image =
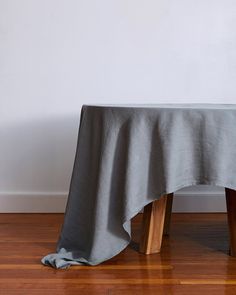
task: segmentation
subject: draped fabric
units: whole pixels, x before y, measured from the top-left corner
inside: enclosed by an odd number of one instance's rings
[[[157,105],[82,105],[76,153],[64,221],[55,252],[42,258],[42,263],[57,268],[67,268],[71,265],[77,264],[96,265],[111,258],[121,252],[130,242],[130,220],[147,204],[158,199],[164,194],[171,193],[186,186],[201,184],[209,184],[236,189],[236,105],[224,104],[161,104]]]

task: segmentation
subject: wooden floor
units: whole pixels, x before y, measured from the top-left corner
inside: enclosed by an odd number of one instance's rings
[[[137,215],[132,221],[133,242],[122,252],[112,259],[98,266],[93,267],[87,266],[73,266],[67,270],[58,270],[42,265],[40,261],[41,257],[54,251],[60,228],[63,218],[63,214],[0,214],[0,295],[11,295],[66,294],[98,295],[103,294],[116,295],[137,294],[179,294],[183,295],[188,294],[236,294],[236,258],[228,257],[228,235],[226,214],[212,213],[214,214],[172,214],[170,236],[164,238],[161,254],[146,255],[137,253],[140,231],[141,214]]]

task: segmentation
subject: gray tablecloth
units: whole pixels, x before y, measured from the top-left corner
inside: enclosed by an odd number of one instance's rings
[[[66,268],[73,264],[79,264],[96,265],[116,255],[124,249],[130,242],[130,221],[145,205],[159,198],[164,194],[171,193],[183,187],[199,184],[211,184],[236,189],[236,105],[224,104],[161,104],[157,105],[82,105],[80,124],[77,148],[67,205],[63,224],[55,253],[42,257],[42,263],[57,268]]]

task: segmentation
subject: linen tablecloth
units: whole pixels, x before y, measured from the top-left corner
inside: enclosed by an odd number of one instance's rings
[[[55,252],[42,258],[42,263],[57,268],[67,268],[71,265],[78,264],[96,265],[118,254],[130,243],[130,220],[147,204],[158,199],[164,194],[171,193],[186,186],[201,184],[209,184],[236,189],[236,105],[228,104],[164,104],[150,105],[82,105],[77,147],[64,221]]]

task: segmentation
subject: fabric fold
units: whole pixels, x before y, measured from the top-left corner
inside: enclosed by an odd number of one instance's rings
[[[45,265],[63,269],[75,265],[97,265],[115,256],[128,246],[131,240],[130,230],[131,220],[145,205],[160,198],[163,194],[170,193],[187,186],[199,184],[208,184],[236,188],[236,166],[233,161],[236,157],[236,106],[219,104],[167,104],[147,106],[102,106],[82,105],[76,153],[67,204],[63,222],[55,253],[49,254],[42,258],[41,262]]]

